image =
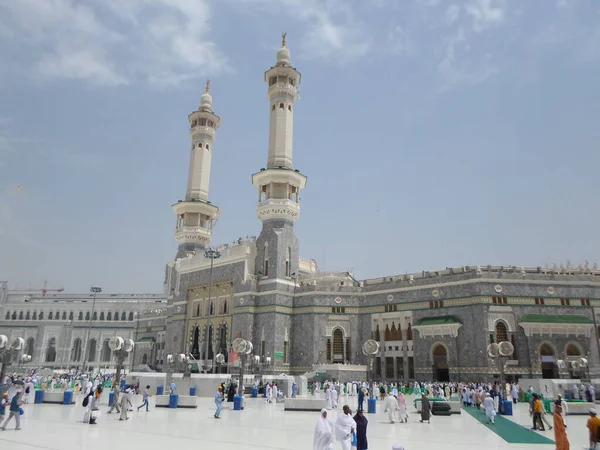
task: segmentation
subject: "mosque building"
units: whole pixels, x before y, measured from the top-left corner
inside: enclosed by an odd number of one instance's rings
[[[293,122],[301,75],[292,65],[284,34],[275,64],[265,72],[269,113],[269,138],[266,164],[258,164],[251,181],[257,192],[257,217],[263,222],[258,237],[237,240],[235,245],[211,246],[212,229],[221,210],[210,201],[209,189],[212,151],[219,151],[215,139],[222,120],[214,111],[208,82],[198,109],[189,115],[191,145],[188,181],[184,199],[172,205],[176,218],[175,239],[179,245],[175,259],[167,263],[164,286],[165,302],[158,311],[155,305],[146,308],[156,312],[135,317],[135,341],[148,350],[135,352],[134,365],[154,363],[166,370],[177,371],[177,360],[164,362],[164,355],[188,355],[200,369],[235,372],[241,361],[231,345],[237,337],[251,342],[253,346],[249,361],[250,369],[258,373],[321,374],[346,380],[371,378],[391,381],[428,380],[479,380],[529,378],[598,378],[600,374],[598,327],[600,308],[600,272],[596,266],[550,268],[513,266],[470,266],[357,281],[351,272],[320,272],[314,260],[302,258],[294,224],[300,218],[301,192],[307,185],[307,177],[293,167]],[[13,321],[0,302],[0,328]]]

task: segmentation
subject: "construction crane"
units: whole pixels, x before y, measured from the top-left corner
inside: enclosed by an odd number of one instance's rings
[[[49,292],[64,292],[65,288],[51,289],[47,289],[48,282],[46,280],[44,283],[44,287],[42,288],[30,288],[32,287],[25,289],[15,289],[12,291],[34,291],[41,292],[43,297],[44,296]]]

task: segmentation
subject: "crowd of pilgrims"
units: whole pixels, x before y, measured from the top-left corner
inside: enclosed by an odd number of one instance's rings
[[[525,391],[519,384],[475,383],[445,382],[419,383],[351,382],[315,381],[310,386],[310,392],[314,395],[320,392],[324,393],[326,404],[316,425],[314,439],[314,450],[329,450],[333,448],[334,435],[343,450],[355,447],[359,450],[367,450],[367,418],[363,415],[365,399],[378,399],[383,402],[390,422],[406,423],[408,419],[406,395],[421,395],[420,422],[430,422],[432,403],[429,399],[459,400],[465,406],[484,410],[488,424],[494,424],[501,400],[509,399],[513,402],[528,402],[534,430],[555,429],[556,450],[569,450],[565,419],[568,412],[568,404],[560,393],[555,403],[552,426],[548,420],[548,414],[542,402],[542,398],[530,385]],[[16,430],[20,429],[19,412],[22,405],[31,402],[36,389],[52,391],[72,389],[76,394],[83,394],[84,423],[95,424],[100,415],[99,404],[104,389],[109,389],[116,395],[108,413],[117,412],[121,421],[129,419],[128,412],[133,411],[133,395],[140,393],[140,385],[124,387],[122,383],[114,383],[115,374],[87,373],[73,371],[43,376],[33,370],[27,374],[8,374],[2,382],[9,387],[0,400],[0,430],[4,430],[9,421],[14,417],[16,422]],[[214,418],[220,418],[221,401],[232,402],[237,392],[237,381],[230,379],[219,386],[214,398],[218,408]],[[348,405],[343,406],[343,414],[338,417],[335,426],[327,419],[328,410],[337,409],[340,395],[356,396],[357,408],[355,416]],[[593,385],[574,384],[568,392],[572,398],[595,403],[595,391]],[[266,383],[258,379],[253,386],[265,393],[266,401],[270,403],[275,399],[282,402],[284,395],[275,383]],[[587,426],[589,430],[590,448],[595,448],[595,444],[600,438],[600,421],[594,409],[590,409]],[[142,389],[143,401],[138,410],[145,407],[148,412],[149,385]],[[292,384],[292,397],[296,397],[298,387]],[[9,416],[3,424],[6,408],[9,408]],[[175,393],[176,385],[172,383],[169,390]],[[405,448],[398,443],[393,450]]]
[[[322,391],[325,396],[326,407],[322,409],[315,428],[313,450],[330,450],[334,448],[334,440],[340,441],[342,450],[348,450],[355,446],[359,450],[368,449],[367,436],[368,420],[363,416],[364,398],[382,401],[391,424],[397,420],[401,423],[406,423],[408,418],[406,394],[421,396],[420,415],[420,423],[430,422],[432,404],[431,399],[460,401],[464,407],[482,409],[488,424],[493,425],[502,400],[512,400],[513,405],[519,402],[529,403],[529,412],[533,422],[532,430],[545,431],[544,422],[550,430],[554,429],[554,436],[557,450],[570,450],[565,420],[568,413],[568,404],[559,393],[554,403],[553,426],[547,419],[548,414],[542,402],[543,397],[530,386],[525,390],[518,384],[478,383],[459,383],[455,382],[441,383],[425,383],[411,382],[407,384],[352,382],[342,383],[326,381],[313,383],[310,391],[314,395]],[[343,412],[333,425],[327,418],[329,410],[338,409],[338,400],[341,395],[357,396],[357,411],[353,417],[351,408],[347,405],[343,405]],[[600,439],[600,419],[596,415],[596,411],[592,407],[589,411],[589,418],[587,424],[590,446],[590,450],[596,448],[596,444]],[[582,399],[594,404],[595,392],[593,385],[574,384],[568,392],[573,399]],[[396,444],[392,450],[405,448],[400,444]]]

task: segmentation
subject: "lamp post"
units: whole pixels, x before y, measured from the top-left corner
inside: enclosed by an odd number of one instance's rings
[[[219,258],[221,256],[220,252],[212,248],[208,248],[203,255],[211,261],[210,268],[209,280],[208,301],[208,312],[206,333],[205,340],[205,354],[206,360],[207,370],[208,372],[209,346],[209,339],[211,338],[210,331],[211,322],[210,317],[211,319],[212,281],[214,260]],[[215,373],[215,365],[213,360],[212,368],[212,372]]]
[[[92,286],[89,291],[93,293],[93,298],[92,309],[89,322],[88,327],[86,334],[86,339],[84,357],[84,362],[83,367],[85,373],[88,368],[89,356],[88,351],[89,353],[89,342],[92,324],[95,309],[96,295],[102,292],[102,289],[100,287]]]

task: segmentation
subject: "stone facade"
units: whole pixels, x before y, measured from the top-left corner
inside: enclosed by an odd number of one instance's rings
[[[126,339],[133,339],[137,333],[139,337],[147,337],[146,341],[138,346],[126,362],[126,367],[130,367],[134,357],[139,365],[143,359],[146,364],[159,364],[163,360],[161,338],[164,342],[164,319],[154,312],[166,305],[166,296],[154,294],[97,294],[94,302],[93,294],[43,294],[33,291],[10,291],[6,282],[0,282],[0,334],[7,335],[10,343],[20,336],[25,342],[25,347],[19,352],[13,352],[11,365],[25,368],[86,368],[114,370],[117,364],[106,343],[111,336],[120,336]],[[24,354],[31,355],[31,362],[22,362],[19,357]],[[156,316],[159,324],[153,328],[149,323]]]

